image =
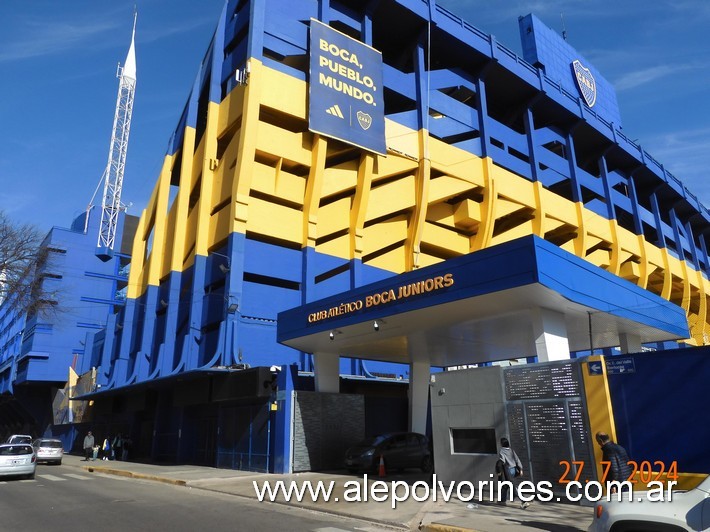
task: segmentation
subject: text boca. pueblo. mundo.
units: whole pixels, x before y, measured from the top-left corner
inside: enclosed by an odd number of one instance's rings
[[[349,65],[353,65],[361,70],[363,66],[359,61],[356,54],[328,42],[324,39],[319,39],[319,49],[332,57],[321,55],[319,59],[319,67],[325,67],[333,73],[374,92],[377,88],[371,76],[363,75]],[[364,102],[372,106],[377,106],[372,93],[345,81],[324,73],[320,71],[318,79],[320,84]],[[339,61],[342,60],[346,65]]]

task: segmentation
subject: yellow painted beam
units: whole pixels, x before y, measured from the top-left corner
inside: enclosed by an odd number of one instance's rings
[[[539,180],[533,183],[534,196],[532,205],[535,207],[535,217],[533,223],[533,233],[538,237],[543,238],[548,228],[546,206],[542,199],[544,189],[542,184]]]
[[[173,207],[176,211],[176,218],[172,244],[173,248],[171,267],[173,271],[182,271],[184,266],[184,258],[186,246],[191,246],[194,242],[187,243],[187,222],[190,190],[191,178],[191,170],[193,163],[192,154],[194,150],[195,140],[195,130],[191,127],[186,127],[183,132],[183,140],[180,153],[181,157],[180,177],[178,190]]]
[[[370,200],[367,206],[366,220],[368,221],[385,216],[394,212],[398,212],[405,209],[411,209],[416,200],[415,191],[415,176],[409,175],[380,186],[374,183],[370,194]]]
[[[357,187],[359,167],[361,163],[360,156],[356,159],[346,161],[333,166],[325,166],[325,161],[324,163],[322,191],[320,195],[320,199],[327,199],[336,194],[340,195],[344,190],[353,190]]]
[[[483,158],[482,162],[484,179],[483,200],[481,203],[481,221],[476,235],[473,241],[472,251],[477,251],[489,247],[492,236],[495,223],[495,211],[497,195],[496,175],[497,171],[490,158]]]
[[[285,75],[273,69],[260,67],[261,80],[259,93],[261,105],[276,110],[280,113],[303,120],[307,120],[307,105],[308,91],[307,84],[292,76]],[[253,69],[248,84],[253,85]],[[252,59],[252,68],[256,60]]]
[[[215,167],[213,161],[217,160],[217,129],[219,113],[219,105],[213,102],[207,102],[207,118],[204,132],[198,146],[197,154],[203,155],[201,158],[195,157],[195,166],[201,166],[202,176],[199,201],[196,207],[198,213],[195,250],[196,255],[207,256],[209,249],[215,244],[210,239],[212,205]]]
[[[166,222],[170,189],[170,182],[173,159],[171,155],[164,158],[163,166],[158,180],[154,205],[154,214],[155,222],[152,245],[153,249],[150,254],[147,266],[149,272],[147,282],[151,286],[159,286],[161,277],[163,274],[163,261],[165,257],[164,249],[168,241],[166,233]]]
[[[241,120],[244,102],[244,92],[241,87],[237,87],[228,94],[220,104],[220,113],[217,128],[217,134],[218,138],[223,136]]]
[[[231,215],[232,221],[232,232],[246,233],[246,228],[249,215],[250,193],[259,127],[260,93],[262,86],[261,80],[264,68],[260,61],[251,58],[249,84],[234,90],[244,90],[242,114],[237,160],[232,181]]]
[[[310,170],[306,186],[303,211],[303,232],[302,245],[315,248],[318,235],[318,213],[319,205],[324,178],[324,173],[328,144],[326,139],[317,134],[313,136],[312,159]]]
[[[419,163],[415,181],[414,201],[407,240],[405,244],[405,268],[407,272],[418,267],[418,256],[420,252],[420,246],[429,200],[429,191],[431,172],[431,162],[429,156],[429,135],[427,130],[419,130]]]
[[[408,219],[407,215],[402,214],[375,225],[366,226],[363,230],[363,255],[370,255],[380,250],[398,243],[403,243],[407,235]],[[395,269],[386,268],[390,271],[398,271]]]
[[[364,226],[366,218],[367,209],[369,202],[376,156],[367,152],[363,152],[359,161],[357,173],[357,185],[350,212],[350,223],[349,227],[350,245],[350,259],[362,259],[363,249]]]
[[[470,245],[470,241],[468,237],[446,228],[430,223],[424,223],[422,231],[421,243],[433,247],[441,249],[445,256],[450,256],[463,255],[468,253]]]
[[[606,368],[603,356],[589,356],[581,365],[582,374],[586,399],[591,439],[598,432],[606,432],[613,441],[617,442],[615,423],[608,382]],[[602,479],[603,469],[601,465],[602,457],[602,452],[596,441],[592,441],[595,463],[597,471],[597,478]],[[590,375],[589,368],[589,362],[601,362],[603,375]]]
[[[467,192],[471,190],[471,183],[467,181],[454,177],[448,176],[440,176],[430,180],[429,189],[429,210],[434,205],[440,202]]]
[[[303,213],[299,210],[267,201],[260,198],[250,198],[250,213],[249,218],[246,223],[246,230],[261,235],[269,236],[298,244],[302,244],[303,232]]]
[[[350,227],[351,217],[350,211],[352,201],[350,197],[345,197],[318,208],[318,237],[325,237],[331,234],[342,231]]]
[[[143,281],[145,273],[144,267],[147,242],[142,236],[144,233],[144,228],[146,221],[147,213],[144,209],[139,220],[132,248],[131,268],[129,274],[127,293],[127,298],[136,299],[146,290]]]

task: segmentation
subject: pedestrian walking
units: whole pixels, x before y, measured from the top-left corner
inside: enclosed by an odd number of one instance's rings
[[[509,440],[504,437],[500,439],[501,448],[499,454],[499,459],[496,465],[497,472],[500,469],[499,477],[512,483],[512,492],[509,499],[512,501],[515,495],[516,489],[515,489],[517,481],[515,479],[523,476],[523,471],[522,464],[516,452],[510,446]],[[531,503],[523,500],[519,506],[523,509],[527,508]],[[506,485],[506,495],[502,500],[508,500]]]
[[[111,447],[110,440],[108,437],[104,439],[101,450],[102,450],[102,460],[110,460]]]
[[[595,438],[602,451],[602,460],[610,463],[607,482],[612,481],[623,482],[629,479],[632,474],[632,469],[629,463],[630,459],[625,448],[618,444],[613,442],[608,434],[603,432],[597,432]],[[616,492],[616,486],[611,486],[612,492]]]
[[[131,436],[126,436],[125,438],[124,436],[122,443],[123,443],[121,459],[123,461],[127,461],[128,459],[129,452],[132,445],[132,441],[130,437]]]
[[[85,457],[84,461],[88,461],[91,457],[93,451],[94,443],[94,437],[91,431],[88,431],[85,437],[83,442],[83,446]]]
[[[123,443],[123,438],[120,432],[114,438],[112,443],[112,447],[113,457],[117,460],[121,460],[122,455]]]

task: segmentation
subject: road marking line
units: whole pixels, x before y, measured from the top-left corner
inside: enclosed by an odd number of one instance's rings
[[[94,478],[93,477],[75,474],[69,473],[65,473],[64,476],[70,477],[79,480],[91,480]]]
[[[49,474],[45,474],[41,475],[36,475],[44,479],[52,481],[64,481],[68,480],[66,479]]]

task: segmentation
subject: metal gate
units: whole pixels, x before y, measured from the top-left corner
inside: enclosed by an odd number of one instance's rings
[[[216,467],[261,472],[270,472],[271,415],[268,401],[261,404],[232,406],[222,408],[219,413],[219,432],[217,442]]]
[[[591,439],[581,372],[581,365],[578,361],[572,360],[505,368],[504,375],[506,406],[511,445],[519,455],[529,480],[534,482],[547,481],[551,483],[556,494],[564,494],[564,487],[559,480],[578,480],[582,482],[596,480],[596,470],[594,466],[593,443]]]

